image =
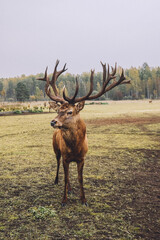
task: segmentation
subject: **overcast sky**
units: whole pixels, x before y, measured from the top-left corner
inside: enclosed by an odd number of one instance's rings
[[[50,74],[53,70],[57,58],[60,60],[60,67],[67,62],[68,72],[76,74],[80,74],[83,72],[89,72],[91,68],[101,72],[100,60],[112,65],[116,62],[121,66],[125,68],[136,67],[142,66],[145,61],[152,67],[160,66],[160,0],[0,0],[0,78],[19,76],[22,74],[28,75],[43,72],[48,65]]]

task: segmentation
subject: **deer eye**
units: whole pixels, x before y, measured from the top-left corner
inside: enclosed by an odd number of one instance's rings
[[[72,114],[72,111],[68,111],[67,114],[70,115]]]

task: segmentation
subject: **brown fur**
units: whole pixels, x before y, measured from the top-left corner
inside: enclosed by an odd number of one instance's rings
[[[64,196],[62,202],[63,206],[67,201],[67,189],[69,193],[71,190],[69,179],[69,163],[73,161],[77,163],[78,177],[80,185],[80,189],[81,191],[80,195],[82,203],[86,203],[86,201],[83,186],[83,175],[84,157],[87,152],[88,148],[88,144],[86,132],[86,126],[84,122],[80,117],[79,112],[83,109],[84,103],[83,102],[76,105],[72,105],[67,103],[62,104],[60,108],[58,109],[58,113],[57,117],[52,121],[56,122],[53,128],[59,128],[54,132],[53,139],[53,145],[54,151],[56,155],[57,161],[57,174],[55,180],[55,184],[58,184],[58,178],[60,162],[61,156],[62,156],[63,165],[64,169],[65,181]],[[73,112],[69,115],[68,112]]]

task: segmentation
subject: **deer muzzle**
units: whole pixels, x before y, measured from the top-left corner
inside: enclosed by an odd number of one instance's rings
[[[62,128],[62,124],[58,121],[55,119],[56,120],[52,120],[50,124],[51,124],[52,127],[57,128]]]
[[[51,124],[52,127],[56,127],[55,126],[57,122],[56,120],[52,120],[50,124]]]

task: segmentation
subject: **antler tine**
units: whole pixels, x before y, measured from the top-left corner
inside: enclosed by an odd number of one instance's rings
[[[58,65],[60,61],[57,59],[56,62],[55,66],[55,70],[56,70]]]
[[[74,94],[72,98],[67,97],[65,93],[65,87],[64,85],[63,92],[63,98],[70,103],[74,103],[73,104],[75,103],[75,99],[78,93],[79,87],[78,81],[76,76],[76,89]]]
[[[65,89],[65,85],[64,84],[63,91],[63,97],[65,101],[69,102],[70,99],[66,96],[65,91],[66,87]]]
[[[66,63],[64,66],[62,70],[58,71],[57,72],[58,63],[59,65],[59,60],[57,60],[55,66],[51,81],[50,80],[50,85],[51,85],[56,96],[58,96],[58,91],[56,85],[56,81],[59,76],[68,69],[64,68],[66,67]]]
[[[111,75],[114,76],[116,74],[117,68],[117,63],[115,63],[115,67],[114,69],[111,65],[112,71]]]
[[[124,80],[124,81],[120,83],[122,84],[130,84],[131,82],[131,80]]]
[[[76,98],[74,101],[75,103],[87,100],[90,95],[92,94],[93,90],[93,82],[94,74],[94,70],[91,70],[90,83],[90,89],[87,95],[83,97]]]
[[[108,79],[110,76],[110,67],[108,63]]]
[[[64,84],[63,91],[63,97],[65,101],[69,102],[70,100],[71,99],[67,97],[65,93],[65,86]]]
[[[92,93],[93,91],[93,82],[94,74],[94,70],[91,70],[90,83],[90,89],[87,95],[86,94],[87,99]]]
[[[122,72],[118,81],[117,80],[117,84],[121,84],[121,82],[123,82],[126,78],[124,76],[124,69],[122,67]]]
[[[102,88],[104,88],[104,90],[110,81],[111,80],[117,77],[115,76],[116,70],[116,64],[115,67],[114,69],[111,65],[112,71],[111,75],[110,72],[110,67],[108,63],[107,72],[107,79],[106,76],[106,64],[103,64],[101,61],[101,64],[103,68],[103,84]]]
[[[45,89],[46,94],[48,95],[49,86],[50,84],[49,77],[47,75],[48,66],[47,65],[45,72],[44,78],[37,78],[37,80],[47,81],[46,82]]]
[[[44,78],[47,79],[47,75],[48,67],[47,65],[45,72],[45,74]]]
[[[38,80],[47,81],[47,77],[48,79],[47,74],[48,67],[47,65],[45,72],[45,74],[43,78],[36,78],[36,80]]]
[[[104,64],[100,61],[101,64],[103,68],[103,85],[105,83],[106,79],[106,63]]]
[[[116,86],[122,84],[130,83],[130,80],[126,80],[126,78],[124,76],[124,71],[122,68],[122,72],[120,77],[119,80],[114,82],[109,86],[105,89],[105,92],[109,91]],[[124,81],[125,80],[127,81]]]
[[[76,76],[76,88],[75,93],[71,100],[72,101],[74,101],[78,93],[79,87],[78,81]]]
[[[52,95],[49,85],[47,88],[47,84],[45,90],[47,95],[48,95],[50,99],[56,102],[60,102],[62,104],[66,101],[62,98],[58,96]]]
[[[110,67],[108,63],[107,74],[107,79],[106,77],[105,82],[103,77],[103,85],[102,87],[105,91],[105,89],[108,84],[112,79],[116,78],[115,74],[116,72],[116,67],[115,70],[112,66],[111,69],[112,67],[112,72],[110,75]],[[102,63],[103,69],[103,75],[104,77],[104,73],[106,76],[106,63],[105,65],[103,64]]]
[[[115,75],[116,71],[116,64],[114,69],[111,65],[112,71],[111,75],[110,72],[110,67],[108,63],[107,72],[107,80],[106,77],[106,64],[103,64],[101,61],[101,64],[103,68],[103,85],[107,86],[106,85],[110,82],[109,81],[116,77]]]
[[[65,63],[63,68],[62,71],[63,72],[67,71],[68,69],[67,67],[65,70],[66,64],[67,63]]]
[[[64,65],[63,69],[59,71],[56,71],[57,67],[59,63],[59,60],[56,61],[58,62],[56,66],[55,65],[55,69],[57,77],[57,78],[64,72],[68,70],[69,69],[65,68],[66,66],[66,62]]]

